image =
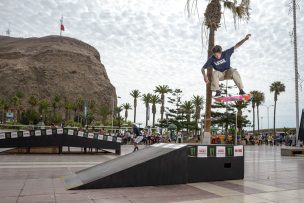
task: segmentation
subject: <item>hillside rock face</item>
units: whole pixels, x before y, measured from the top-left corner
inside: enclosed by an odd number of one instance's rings
[[[104,67],[100,60],[100,56],[97,50],[93,47],[81,41],[66,37],[54,36],[50,36],[39,38],[16,38],[0,36],[0,98],[6,98],[15,94],[17,90],[23,92],[25,96],[25,101],[31,95],[35,95],[41,98],[51,99],[57,94],[63,99],[74,101],[79,97],[88,100],[95,100],[97,105],[107,105],[110,109],[114,98],[116,104],[116,94],[115,87],[111,84]]]

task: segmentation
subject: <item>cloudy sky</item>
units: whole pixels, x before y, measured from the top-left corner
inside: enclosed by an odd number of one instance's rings
[[[201,30],[202,14],[207,4],[208,0],[202,0],[198,8],[200,15],[196,15],[189,18],[184,9],[186,0],[87,0],[0,0],[0,33],[4,35],[9,25],[13,37],[36,37],[59,34],[59,19],[63,14],[65,29],[64,35],[82,40],[92,45],[98,49],[101,55],[101,61],[105,65],[108,74],[120,97],[119,103],[132,102],[132,98],[128,95],[131,89],[138,89],[144,93],[153,92],[155,85],[166,84],[173,88],[179,88],[183,91],[184,99],[189,99],[194,95],[205,95],[205,88],[200,71],[202,65],[207,58],[206,44],[202,46],[201,39]],[[238,30],[234,29],[232,18],[229,11],[225,12],[225,22],[216,34],[216,43],[228,49],[248,33],[252,33],[252,38],[233,54],[232,61],[232,67],[237,68],[242,76],[246,91],[257,90],[264,91],[266,98],[265,105],[273,105],[273,96],[269,91],[269,85],[274,81],[282,81],[286,86],[286,92],[281,94],[278,102],[277,125],[281,127],[286,126],[291,127],[295,125],[293,50],[290,34],[292,30],[292,17],[289,13],[289,0],[256,0],[251,2],[251,19],[248,23],[240,22]],[[303,31],[304,19],[303,15],[304,1],[299,1],[300,13],[298,17],[299,53],[299,73],[304,80],[303,60],[304,56],[303,48],[304,40]],[[267,114],[266,107],[261,107],[262,127],[267,127]],[[141,101],[139,105],[139,120],[144,121],[144,106]],[[304,108],[303,92],[300,88],[300,108]],[[271,107],[270,121],[272,124],[273,116]],[[130,119],[134,114],[130,112]],[[228,84],[234,84],[231,80]]]

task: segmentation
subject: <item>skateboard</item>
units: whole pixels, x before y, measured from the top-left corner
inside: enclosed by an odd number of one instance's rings
[[[214,100],[219,102],[223,102],[238,101],[242,100],[243,101],[248,101],[252,100],[253,96],[250,94],[246,94],[244,95],[240,95],[220,97],[215,97]]]

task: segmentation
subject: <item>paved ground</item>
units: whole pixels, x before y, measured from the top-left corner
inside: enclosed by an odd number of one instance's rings
[[[202,183],[169,186],[125,188],[90,190],[77,190],[69,191],[65,190],[62,177],[71,171],[75,171],[115,158],[115,155],[20,155],[0,155],[0,203],[11,202],[92,202],[110,203],[151,202],[164,203],[168,202],[199,203],[219,203],[223,202],[227,203],[252,202],[286,202],[290,203],[299,202],[304,203],[304,157],[280,157],[280,147],[260,146],[250,146],[245,149],[245,180]],[[123,153],[129,153],[133,148],[129,146],[123,146]]]

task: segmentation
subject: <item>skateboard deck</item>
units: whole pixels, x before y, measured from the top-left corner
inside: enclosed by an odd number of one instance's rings
[[[221,97],[215,97],[214,100],[220,102],[224,102],[237,101],[241,100],[246,101],[250,101],[253,97],[253,96],[249,94],[244,94],[246,95],[237,95],[233,96]]]

